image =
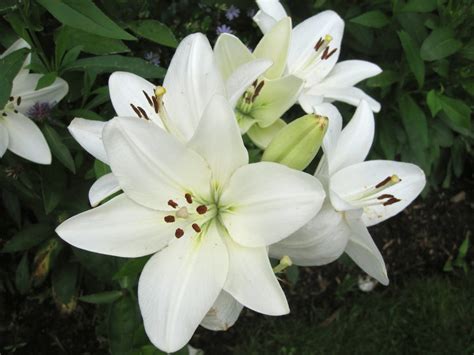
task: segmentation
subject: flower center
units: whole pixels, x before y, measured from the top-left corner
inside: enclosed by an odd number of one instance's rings
[[[375,185],[367,188],[361,192],[349,197],[348,200],[355,204],[363,206],[380,205],[387,206],[402,201],[398,198],[391,194],[383,193],[384,190],[401,182],[402,181],[397,175],[393,175],[387,177]]]
[[[13,97],[15,96],[10,96],[8,101],[5,105],[3,109],[4,110],[0,110],[1,115],[5,118],[8,114],[10,112],[18,113],[17,107],[21,104],[21,100],[22,100],[21,96]]]
[[[261,91],[264,86],[265,82],[263,79],[260,82],[258,79],[253,82],[251,86],[247,89],[239,100],[236,106],[236,112],[237,120],[240,122],[246,119],[252,119],[252,116],[250,114],[254,105],[255,100],[259,95]]]

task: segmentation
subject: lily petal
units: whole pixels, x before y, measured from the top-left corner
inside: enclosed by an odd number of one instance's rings
[[[8,131],[8,149],[14,153],[26,159],[39,164],[43,164],[47,165],[51,164],[52,156],[48,145],[41,131],[34,122],[20,113],[9,112],[6,116],[3,117],[3,125]]]
[[[134,118],[117,117],[107,123],[104,129],[103,138],[105,147],[112,171],[120,183],[121,187],[128,196],[136,202],[152,209],[169,210],[168,202],[171,198],[181,205],[186,203],[183,195],[190,193],[197,197],[201,197],[207,200],[209,196],[210,171],[207,164],[197,153],[188,149],[173,136],[151,122]]]
[[[97,179],[91,187],[89,191],[89,200],[92,207],[96,207],[101,202],[108,197],[117,192],[121,189],[118,181],[115,176],[111,173],[109,173]]]
[[[4,155],[8,147],[9,141],[8,131],[7,129],[1,121],[0,122],[0,159]]]
[[[255,60],[255,56],[250,51],[237,37],[231,34],[224,33],[219,36],[214,47],[215,59],[221,73],[224,79],[228,80],[237,69],[244,64]]]
[[[335,106],[329,103],[323,103],[313,107],[313,111],[315,114],[327,117],[329,121],[327,130],[325,135],[323,139],[322,147],[325,154],[331,157],[333,156],[333,152],[337,145],[338,140],[342,130],[342,124],[343,122],[341,114]]]
[[[180,43],[171,62],[166,75],[163,86],[166,88],[167,92],[163,97],[164,104],[170,119],[184,140],[187,141],[192,137],[204,110],[212,97],[216,94],[220,94],[225,96],[225,85],[214,59],[214,54],[207,38],[203,34],[197,33],[188,36]]]
[[[218,331],[225,331],[234,325],[238,318],[244,306],[241,304],[233,297],[230,294],[223,290],[219,295],[217,299],[202,321],[200,325],[209,330]]]
[[[178,350],[188,342],[196,329],[218,297],[224,284],[228,270],[228,258],[226,248],[214,224],[212,224],[205,235],[197,236],[184,236],[151,258],[145,266],[139,279],[138,294],[139,303],[147,335],[155,346],[166,352],[173,352]]]
[[[0,60],[13,52],[23,48],[26,48],[31,49],[30,45],[29,45],[24,39],[20,38],[16,41],[0,55]],[[32,53],[28,54],[23,65],[23,67],[19,72],[14,80],[14,84],[17,79],[19,79],[29,73],[29,69],[25,68],[27,66],[31,63],[31,54]]]
[[[373,112],[379,112],[381,108],[380,103],[375,100],[360,89],[356,87],[341,87],[335,88],[324,85],[317,85],[308,90],[307,95],[317,95],[324,96],[325,100],[334,101],[334,100],[344,102],[353,106],[358,106],[361,101],[366,101],[370,107]]]
[[[268,146],[274,137],[280,130],[286,126],[286,122],[281,119],[279,119],[271,125],[265,128],[262,128],[258,125],[254,125],[246,132],[250,138],[259,148],[264,149]]]
[[[74,118],[68,126],[68,130],[78,143],[90,154],[95,158],[108,165],[108,160],[102,140],[102,133],[106,122],[91,120],[80,118]]]
[[[265,247],[255,248],[250,248],[244,247],[236,243],[230,238],[225,238],[229,259],[229,272],[224,286],[224,290],[234,297],[236,300],[245,306],[257,312],[269,315],[283,315],[289,313],[289,307],[284,293],[273,272],[268,256],[267,251]]]
[[[57,234],[64,240],[70,244],[81,249],[103,254],[125,257],[138,257],[154,253],[166,246],[172,237],[176,226],[164,222],[165,212],[160,212],[146,208],[135,203],[123,193],[103,205],[70,218],[61,224],[56,230]]]
[[[361,60],[348,60],[337,63],[321,84],[323,84],[329,87],[350,87],[355,85],[361,81],[379,74],[383,71],[379,66],[370,62]]]
[[[222,96],[216,95],[211,100],[205,111],[193,137],[188,144],[188,147],[200,154],[208,163],[213,174],[213,180],[219,189],[223,187],[236,169],[248,163],[248,153],[244,145],[234,113],[228,101]]]
[[[260,10],[259,10],[253,18],[253,20],[259,27],[262,33],[265,34],[269,32],[275,25],[278,22],[274,18],[265,12]]]
[[[277,21],[281,20],[287,16],[286,12],[284,8],[281,4],[279,0],[256,0],[257,4],[260,10],[264,12],[273,18]]]
[[[267,162],[262,162],[243,166],[238,169],[231,178],[221,197],[221,205],[227,207],[227,211],[222,211],[222,220],[230,235],[235,242],[248,247],[261,247],[275,243],[288,236],[309,221],[321,209],[325,194],[319,181],[310,175],[279,164]]]
[[[389,281],[385,265],[383,258],[368,231],[366,227],[360,219],[354,219],[348,218],[347,221],[351,229],[352,234],[346,247],[345,251],[354,261],[358,266],[368,274],[384,285],[388,285]]]

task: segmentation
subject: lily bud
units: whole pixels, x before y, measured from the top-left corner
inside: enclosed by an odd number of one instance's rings
[[[297,119],[289,124],[278,132],[269,145],[263,154],[262,161],[268,161],[280,163],[297,170],[303,170],[309,165],[316,155],[321,145],[328,126],[328,118],[326,117],[313,114],[308,114]]]

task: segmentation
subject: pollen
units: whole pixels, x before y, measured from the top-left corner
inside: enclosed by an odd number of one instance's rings
[[[180,228],[177,228],[175,232],[175,237],[179,239],[180,238],[184,235],[184,230]]]
[[[168,202],[169,203],[167,204],[173,208],[177,208],[178,204],[174,201],[173,200],[169,200]]]
[[[207,207],[205,205],[201,205],[197,207],[196,210],[199,213],[197,214],[201,214],[201,215],[206,213],[207,211]]]
[[[185,196],[186,201],[190,204],[194,203],[193,202],[193,201],[192,197],[190,193],[186,193]]]
[[[168,215],[164,217],[164,221],[167,223],[171,223],[175,222],[175,217],[171,215]]]
[[[324,38],[324,41],[328,43],[332,41],[333,37],[329,34],[326,34]]]
[[[197,233],[201,232],[201,229],[198,224],[194,223],[193,222],[192,227]]]

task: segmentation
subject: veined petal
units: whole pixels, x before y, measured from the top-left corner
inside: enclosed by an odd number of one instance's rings
[[[4,155],[7,149],[9,144],[9,140],[8,131],[7,129],[1,121],[1,117],[0,119],[0,159]]]
[[[184,236],[151,258],[145,266],[139,280],[138,293],[139,304],[145,327],[146,332],[152,343],[165,352],[173,352],[178,350],[188,342],[196,329],[218,297],[225,282],[228,270],[228,257],[226,249],[214,223],[206,233],[199,236]]]
[[[180,205],[185,204],[184,194],[190,193],[197,198],[209,199],[209,191],[210,171],[207,164],[197,153],[188,149],[173,136],[151,122],[132,118],[118,117],[108,122],[104,129],[103,137],[105,147],[112,171],[118,180],[122,189],[134,201],[152,209],[169,210],[167,203],[171,198]]]
[[[92,207],[96,207],[102,201],[116,192],[120,191],[120,187],[119,182],[113,174],[109,173],[97,179],[91,187],[89,191],[89,200]]]
[[[61,224],[56,230],[57,234],[68,243],[78,248],[102,254],[126,257],[138,257],[154,253],[166,246],[173,237],[175,226],[171,224],[165,223],[163,219],[166,213],[149,209],[135,203],[123,193],[103,205],[70,218]]]
[[[244,64],[255,60],[254,56],[246,46],[235,35],[224,33],[219,36],[214,47],[215,59],[221,73],[224,79],[228,80],[237,69]]]
[[[293,264],[301,266],[306,266],[325,265],[339,258],[345,250],[348,241],[351,234],[350,229],[341,213],[335,211],[329,200],[326,200],[320,212],[304,226],[284,240],[270,246],[269,253],[271,257],[280,258],[286,255],[291,258]]]
[[[217,94],[211,100],[206,109],[193,137],[188,144],[188,147],[200,154],[208,163],[213,175],[212,180],[219,191],[222,188],[236,169],[248,163],[248,153],[244,145],[236,119],[232,108],[226,98]]]
[[[355,85],[361,81],[379,74],[383,71],[379,66],[370,62],[361,60],[348,60],[337,63],[321,84],[323,84],[329,87],[350,87]]]
[[[106,122],[79,118],[74,118],[68,126],[68,130],[78,143],[90,154],[95,158],[108,165],[108,160],[102,139],[102,133]]]
[[[277,21],[281,20],[287,16],[286,12],[284,8],[281,4],[279,0],[256,0],[257,4],[260,10],[264,12],[269,15]]]
[[[265,149],[270,143],[274,137],[280,130],[286,126],[286,122],[281,119],[279,119],[271,125],[265,128],[263,128],[258,125],[253,125],[247,132],[248,135],[255,144],[262,149]]]
[[[360,89],[356,87],[339,87],[335,88],[324,85],[319,85],[319,84],[309,89],[308,94],[315,95],[319,95],[323,96],[328,101],[340,101],[354,106],[358,106],[361,101],[366,101],[370,107],[373,112],[379,112],[382,106],[375,100]]]
[[[222,290],[217,299],[202,321],[200,325],[205,328],[209,330],[218,331],[225,331],[234,325],[238,318],[244,306],[241,304],[233,297],[228,293],[226,291]]]
[[[8,131],[8,149],[14,153],[26,159],[39,164],[51,165],[52,156],[48,145],[41,131],[34,122],[20,113],[8,112],[7,116],[3,116],[3,125]]]
[[[167,91],[163,98],[164,104],[174,127],[178,130],[186,142],[192,137],[204,110],[212,97],[216,94],[220,94],[225,96],[225,85],[223,79],[215,62],[213,51],[206,37],[203,34],[197,33],[188,36],[182,40],[175,53],[168,69],[163,85]]]
[[[354,261],[359,267],[372,277],[384,285],[388,285],[389,281],[385,265],[383,258],[368,231],[366,227],[360,219],[354,219],[348,218],[347,221],[351,229],[351,236],[347,245],[345,251]]]
[[[233,72],[227,80],[226,83],[227,96],[232,107],[234,107],[239,99],[243,94],[248,87],[259,77],[272,65],[271,61],[263,59],[258,59],[241,65]]]
[[[267,251],[265,247],[253,248],[244,247],[236,243],[230,238],[225,238],[229,259],[229,272],[226,281],[224,285],[224,289],[243,305],[257,312],[269,315],[283,315],[289,313],[289,307],[284,293],[276,278],[271,266],[268,256]]]
[[[281,20],[267,33],[263,37],[258,44],[253,53],[256,58],[265,59],[270,59],[274,64],[265,72],[264,76],[269,79],[277,79],[281,77],[285,69],[290,42],[292,25],[290,17],[286,17]]]
[[[250,247],[259,247],[273,244],[290,235],[310,220],[321,209],[325,194],[319,181],[310,175],[279,164],[267,162],[261,162],[244,166],[238,169],[231,178],[221,197],[221,205],[226,207],[221,214],[222,220],[230,235],[237,243]]]
[[[303,85],[303,81],[297,77],[292,75],[290,75],[279,79],[271,80],[265,80],[264,85],[260,93],[257,97],[254,103],[251,115],[258,123],[262,127],[268,127],[274,123],[295,103]]]

